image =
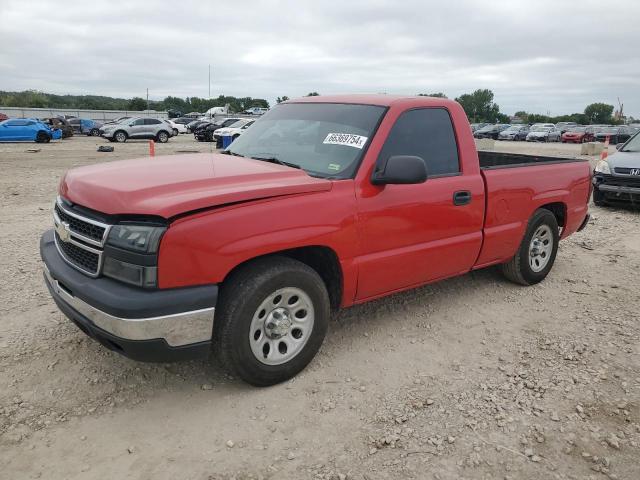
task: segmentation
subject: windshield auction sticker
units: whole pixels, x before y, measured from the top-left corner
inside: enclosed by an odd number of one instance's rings
[[[323,144],[341,145],[354,147],[359,149],[363,148],[368,138],[368,137],[361,136],[352,134],[338,133],[329,133],[324,140]]]

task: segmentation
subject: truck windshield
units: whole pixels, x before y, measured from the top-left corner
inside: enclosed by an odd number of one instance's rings
[[[382,106],[347,104],[311,103],[292,103],[277,106],[267,112],[227,149],[230,154],[259,159],[298,166],[311,175],[326,178],[351,178],[356,171],[363,153],[386,109]]]

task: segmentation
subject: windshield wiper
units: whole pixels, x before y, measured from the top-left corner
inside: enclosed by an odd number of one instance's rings
[[[292,168],[301,169],[301,167],[300,166],[296,164],[283,161],[274,156],[266,157],[253,156],[249,158],[251,158],[257,160],[265,161],[281,165],[290,167]]]
[[[223,154],[236,156],[246,158],[242,155],[234,152],[232,152],[228,150],[223,150],[219,153]]]

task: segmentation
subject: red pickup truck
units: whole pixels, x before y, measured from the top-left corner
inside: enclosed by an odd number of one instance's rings
[[[270,385],[292,377],[309,363],[323,342],[331,311],[492,265],[499,265],[508,279],[527,286],[542,281],[554,264],[559,240],[585,227],[588,220],[588,201],[591,190],[591,169],[585,160],[477,152],[468,120],[459,104],[442,98],[357,95],[308,98],[286,102],[272,109],[221,153],[156,157],[94,165],[69,170],[61,181],[53,215],[55,228],[44,233],[40,245],[46,283],[59,308],[87,334],[108,348],[137,360],[166,361],[208,355],[212,350],[226,367],[252,385]]]

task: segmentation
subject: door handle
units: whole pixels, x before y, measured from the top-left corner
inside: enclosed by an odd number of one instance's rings
[[[459,206],[466,205],[470,203],[472,199],[472,196],[470,191],[458,191],[453,194],[453,201],[454,205]]]

